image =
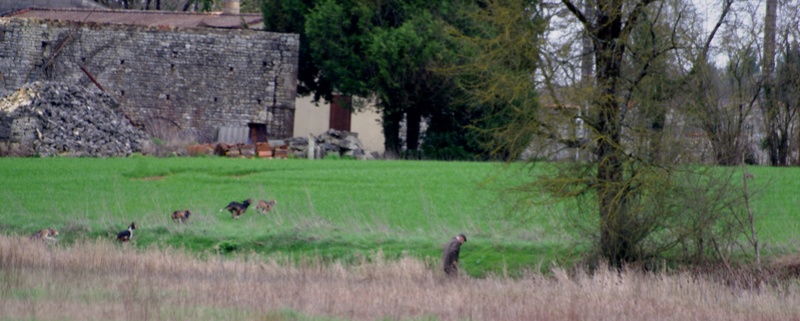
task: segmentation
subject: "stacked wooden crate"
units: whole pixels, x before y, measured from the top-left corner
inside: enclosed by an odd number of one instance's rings
[[[241,143],[235,144],[227,144],[223,143],[211,144],[205,144],[189,145],[187,148],[188,154],[192,156],[203,155],[215,155],[224,156],[232,158],[252,158],[254,157],[267,159],[278,158],[288,158],[288,145],[283,145],[276,147],[271,146],[268,142],[261,142],[254,144],[245,144]]]
[[[213,144],[199,144],[195,145],[191,145],[187,146],[187,149],[189,156],[210,155],[214,155],[214,151],[215,147]]]
[[[283,145],[275,148],[275,153],[274,151],[275,158],[282,158],[284,159],[288,158],[288,147],[287,145]]]
[[[265,142],[260,142],[262,143],[256,143],[256,156],[259,158],[266,158],[268,159],[273,157],[273,150],[269,143]]]

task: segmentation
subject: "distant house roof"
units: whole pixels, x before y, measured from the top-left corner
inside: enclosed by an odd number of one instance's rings
[[[0,0],[0,15],[5,15],[12,12],[32,7],[43,8],[107,8],[107,7],[91,0]]]
[[[29,8],[5,14],[6,17],[29,18],[54,21],[77,22],[86,22],[102,24],[117,24],[156,27],[169,27],[192,28],[204,27],[221,28],[241,28],[245,27],[256,29],[263,27],[263,18],[261,14],[224,14],[220,12],[202,13],[195,13],[148,10],[116,10],[94,9],[75,9]]]

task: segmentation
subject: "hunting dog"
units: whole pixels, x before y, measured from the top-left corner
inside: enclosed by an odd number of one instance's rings
[[[265,214],[271,210],[271,208],[277,204],[276,200],[265,201],[267,200],[260,200],[257,204],[256,208],[263,214]]]
[[[171,216],[173,221],[175,221],[183,223],[187,220],[191,214],[189,210],[187,209],[185,210],[178,210],[173,212]]]
[[[48,229],[43,229],[36,232],[31,235],[30,234],[30,239],[33,240],[41,240],[54,241],[58,240],[55,237],[59,234],[57,230],[53,228],[46,228]]]
[[[121,242],[128,242],[133,236],[133,231],[136,229],[135,222],[132,222],[129,226],[127,230],[120,231],[117,235],[117,240]]]
[[[252,201],[253,200],[249,199],[249,198],[240,203],[238,202],[231,202],[225,207],[219,211],[227,210],[232,214],[232,218],[236,219],[245,213]]]

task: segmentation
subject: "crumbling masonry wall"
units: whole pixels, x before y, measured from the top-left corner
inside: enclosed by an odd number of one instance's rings
[[[296,34],[271,33],[257,30],[198,28],[149,27],[112,24],[86,24],[3,17],[0,21],[0,83],[5,90],[13,90],[33,80],[47,80],[101,87],[119,101],[125,115],[135,124],[157,123],[182,129],[194,129],[205,137],[213,137],[219,127],[246,127],[250,124],[265,124],[268,138],[287,138],[292,136],[299,38]]]

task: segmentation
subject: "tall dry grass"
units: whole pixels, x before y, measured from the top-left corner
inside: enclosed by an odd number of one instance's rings
[[[282,320],[289,318],[283,311],[290,310],[312,318],[357,320],[400,319],[478,320],[800,320],[800,287],[795,283],[755,291],[736,289],[685,274],[673,275],[655,275],[629,272],[570,273],[558,269],[550,276],[534,274],[518,279],[495,277],[482,279],[462,278],[452,281],[439,273],[435,262],[423,262],[408,258],[392,261],[378,259],[350,266],[313,262],[286,264],[247,257],[224,259],[213,257],[201,259],[171,248],[141,250],[104,240],[78,242],[71,246],[50,245],[20,237],[0,236],[0,319],[63,320]]]

